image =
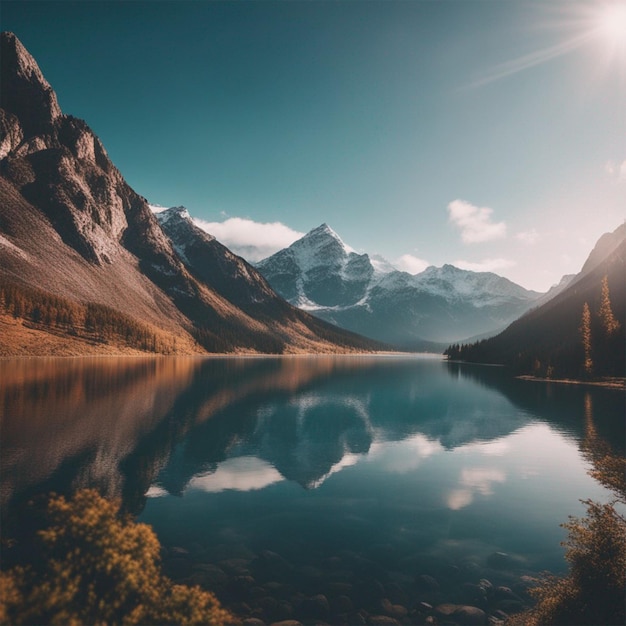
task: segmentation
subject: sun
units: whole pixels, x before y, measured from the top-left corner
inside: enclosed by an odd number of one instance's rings
[[[612,48],[617,49],[626,50],[626,2],[617,2],[606,5],[601,8],[597,18],[598,31],[600,35]]]

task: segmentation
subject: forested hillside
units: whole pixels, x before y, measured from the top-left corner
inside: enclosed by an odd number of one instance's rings
[[[611,236],[609,247],[598,244],[580,273],[565,290],[551,301],[523,316],[496,337],[467,345],[452,344],[445,352],[449,359],[506,365],[516,373],[550,378],[563,377],[586,379],[601,377],[623,377],[625,373],[626,265],[626,225],[621,225]]]

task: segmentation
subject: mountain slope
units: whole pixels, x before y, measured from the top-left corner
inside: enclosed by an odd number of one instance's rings
[[[110,160],[102,144],[84,121],[62,114],[55,95],[30,54],[12,33],[1,33],[0,166],[0,281],[28,289],[38,289],[79,304],[95,303],[155,326],[177,339],[178,351],[245,351],[260,352],[327,351],[365,349],[374,345],[280,304],[261,321],[252,305],[242,310],[235,301],[254,301],[255,293],[265,292],[268,300],[280,301],[254,273],[249,282],[231,285],[228,277],[220,279],[218,263],[214,280],[208,282],[188,268],[162,230],[144,198],[131,189]],[[215,250],[215,258],[232,259],[224,248]],[[31,317],[26,322],[43,333],[47,330]],[[2,342],[7,346],[12,338],[3,333]]]
[[[464,271],[447,264],[440,268],[430,267],[420,274],[414,275],[396,270],[383,260],[369,258],[367,254],[359,255],[349,248],[331,228],[323,224],[289,246],[255,265],[274,289],[293,304],[309,310],[319,317],[350,330],[404,347],[421,348],[432,342],[445,342],[479,334],[497,331],[529,309],[540,294],[529,291],[495,274]]]
[[[624,330],[626,323],[626,225],[622,225],[612,233],[602,236],[580,272],[561,293],[545,304],[529,312],[496,337],[467,346],[454,346],[447,350],[450,357],[476,362],[505,364],[513,368],[516,372],[544,376],[569,376],[579,378],[594,376],[624,376],[626,348]],[[589,307],[590,352],[586,355],[582,335],[584,305]],[[612,324],[607,323],[606,305],[608,301],[613,317],[620,327],[611,329]],[[591,358],[591,367],[585,368],[586,356]]]

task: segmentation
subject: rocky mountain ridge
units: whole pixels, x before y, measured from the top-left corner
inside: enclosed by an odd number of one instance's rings
[[[70,301],[108,306],[142,322],[147,322],[178,338],[179,349],[197,351],[244,352],[338,351],[372,349],[372,343],[334,328],[288,305],[270,289],[255,270],[207,236],[198,240],[193,249],[210,248],[216,264],[211,282],[180,255],[143,198],[132,189],[111,162],[101,142],[85,122],[61,112],[55,94],[32,57],[13,33],[1,34],[0,167],[0,279],[47,292]],[[261,320],[253,306],[243,310],[233,300],[254,301],[259,292],[276,305]],[[231,284],[227,269],[248,275],[249,280]],[[19,326],[12,325],[2,334],[7,346]],[[253,294],[234,293],[251,288]]]
[[[369,255],[356,253],[326,224],[322,224],[288,247],[255,264],[274,289],[291,303],[341,327],[404,347],[427,347],[429,342],[446,342],[484,333],[495,333],[531,308],[542,294],[528,290],[494,273],[465,271],[448,264],[440,268],[431,266],[416,276],[397,270],[383,259],[372,259]]]

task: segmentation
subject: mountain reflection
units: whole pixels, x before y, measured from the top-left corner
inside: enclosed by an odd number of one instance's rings
[[[406,441],[406,455],[388,459],[390,471],[401,471],[403,465],[416,467],[425,456],[465,445],[502,445],[501,439],[537,417],[552,422],[579,440],[584,436],[584,398],[574,389],[560,389],[558,402],[546,402],[545,392],[529,383],[509,380],[495,371],[451,368],[446,363],[405,357],[343,357],[323,356],[270,358],[133,358],[17,360],[0,362],[2,447],[0,492],[3,508],[43,491],[68,492],[80,487],[96,487],[109,497],[121,497],[127,510],[140,511],[147,495],[166,493],[181,495],[188,488],[216,491],[225,489],[256,490],[286,479],[310,489],[365,455],[379,453],[383,442]],[[462,508],[478,493],[485,494],[504,477],[487,470],[469,469],[461,478],[459,487],[450,497],[449,507]],[[600,393],[596,406],[608,400]]]

